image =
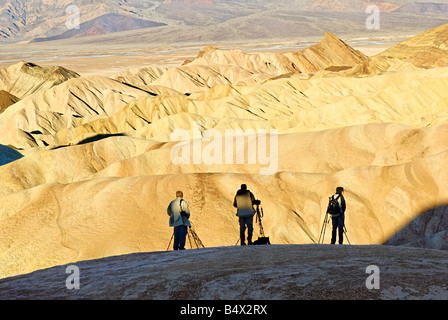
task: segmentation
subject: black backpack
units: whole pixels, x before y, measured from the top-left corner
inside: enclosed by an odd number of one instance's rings
[[[340,197],[340,195],[338,195],[335,199],[334,196],[329,197],[328,213],[330,213],[332,217],[336,217],[340,215],[341,213],[341,209],[338,200]]]

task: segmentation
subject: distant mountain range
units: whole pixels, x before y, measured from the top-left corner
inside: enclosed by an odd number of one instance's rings
[[[148,28],[167,25],[166,24],[135,18],[114,13],[109,13],[80,24],[79,29],[75,29],[69,30],[61,34],[49,37],[39,38],[32,40],[32,42],[39,42],[73,38],[119,32],[124,31]]]
[[[360,25],[369,5],[377,5],[381,13],[399,14],[404,19],[394,19],[395,23],[387,25],[388,31],[392,32],[391,27],[401,30],[406,29],[409,24],[421,25],[422,30],[442,24],[448,10],[448,0],[437,0],[433,2],[405,0],[391,1],[357,0],[279,0],[274,2],[266,0],[249,0],[245,1],[225,0],[114,0],[91,1],[83,0],[76,1],[76,5],[79,9],[81,24],[79,29],[68,30],[65,24],[71,13],[67,12],[67,8],[75,3],[68,0],[0,0],[0,40],[6,40],[10,42],[25,41],[33,41],[37,42],[109,34],[124,31],[144,29],[160,26],[168,28],[169,32],[161,33],[161,39],[167,39],[167,33],[173,37],[170,41],[182,40],[191,37],[191,33],[200,34],[199,38],[207,39],[207,33],[215,33],[214,37],[222,38],[227,35],[236,38],[244,34],[252,34],[248,38],[258,37],[267,38],[272,33],[289,36],[306,26],[309,33],[315,33],[318,37],[322,36],[323,22],[330,21],[337,27],[342,23],[346,29],[352,29],[350,20],[357,19],[355,24]],[[173,36],[172,33],[179,33],[179,28],[194,28],[200,29],[188,30],[186,35]],[[430,18],[438,18],[434,25],[430,25]],[[316,13],[312,15],[304,14],[311,11]],[[340,34],[342,30],[331,30]],[[349,17],[343,13],[352,13]],[[422,19],[427,22],[422,26]]]
[[[411,4],[406,4],[396,9],[395,12],[401,12],[417,14],[444,14],[448,13],[448,4],[446,3],[409,3]]]

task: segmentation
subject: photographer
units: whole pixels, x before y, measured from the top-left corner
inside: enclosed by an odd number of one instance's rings
[[[254,210],[253,205],[260,204],[260,201],[255,199],[254,195],[247,188],[246,184],[242,184],[240,190],[238,190],[235,196],[233,205],[237,210],[237,216],[239,217],[240,231],[240,237],[241,245],[245,245],[245,232],[247,227],[248,231],[247,240],[249,245],[253,244],[252,243],[253,227],[253,217],[256,211]]]
[[[336,192],[330,199],[335,201],[330,201],[327,209],[327,213],[330,213],[332,218],[332,227],[333,225],[332,233],[331,244],[335,244],[336,240],[337,232],[339,237],[339,244],[343,244],[343,236],[345,224],[345,218],[346,204],[344,196],[344,191],[343,187],[337,187]]]
[[[170,217],[169,222],[169,226],[174,228],[174,241],[173,250],[185,250],[185,245],[188,228],[192,226],[189,221],[190,214],[189,207],[188,203],[183,199],[183,191],[176,191],[176,198],[169,205],[167,209],[167,213]]]

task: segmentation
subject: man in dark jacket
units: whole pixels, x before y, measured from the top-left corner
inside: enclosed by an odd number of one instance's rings
[[[337,187],[336,192],[330,199],[336,200],[337,204],[336,209],[333,209],[330,202],[327,209],[327,213],[330,213],[332,218],[332,228],[333,226],[332,233],[331,244],[336,244],[336,237],[337,231],[339,238],[339,244],[343,244],[343,239],[345,220],[346,203],[343,195],[344,191],[343,187]]]
[[[257,202],[252,192],[248,191],[246,184],[242,184],[240,190],[238,190],[235,196],[233,205],[237,210],[237,216],[239,217],[240,231],[240,237],[241,245],[245,245],[245,231],[247,226],[248,232],[247,240],[249,245],[253,244],[252,243],[253,227],[253,217],[256,212],[253,207]]]

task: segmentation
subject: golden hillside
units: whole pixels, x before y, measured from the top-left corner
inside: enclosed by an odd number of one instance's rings
[[[264,213],[264,229],[274,243],[315,243],[319,238],[328,198],[340,184],[345,188],[348,207],[346,223],[351,244],[382,244],[421,213],[448,202],[446,163],[448,159],[448,67],[431,60],[436,57],[430,53],[424,66],[414,58],[431,47],[442,55],[447,49],[437,40],[448,35],[446,26],[441,26],[434,37],[420,35],[370,59],[330,33],[320,43],[303,50],[280,54],[253,54],[207,47],[193,60],[173,68],[152,67],[132,70],[110,77],[80,77],[64,69],[39,69],[31,74],[20,71],[26,64],[15,65],[0,71],[4,75],[0,88],[17,95],[21,100],[7,108],[0,116],[0,143],[20,150],[25,157],[0,167],[0,277],[6,277],[66,263],[134,252],[166,250],[171,236],[166,208],[178,189],[184,190],[184,197],[190,204],[193,225],[206,247],[234,245],[238,239],[238,224],[232,204],[234,195],[241,183],[245,183],[262,202]],[[178,142],[171,134],[179,131],[189,136],[182,150],[192,151],[187,159],[192,161],[197,145],[203,161],[196,164],[175,164],[173,154]],[[255,133],[267,130],[267,150],[257,152],[255,162],[250,164],[250,144],[261,137],[247,134],[251,129]],[[243,145],[234,144],[234,138],[208,140],[207,135],[224,135],[227,129],[246,136]],[[23,84],[21,91],[11,85],[13,77]],[[245,155],[243,163],[236,163],[236,153]],[[42,72],[53,76],[42,82]],[[261,174],[269,168],[273,169],[272,174]],[[225,157],[230,152],[232,162]]]

